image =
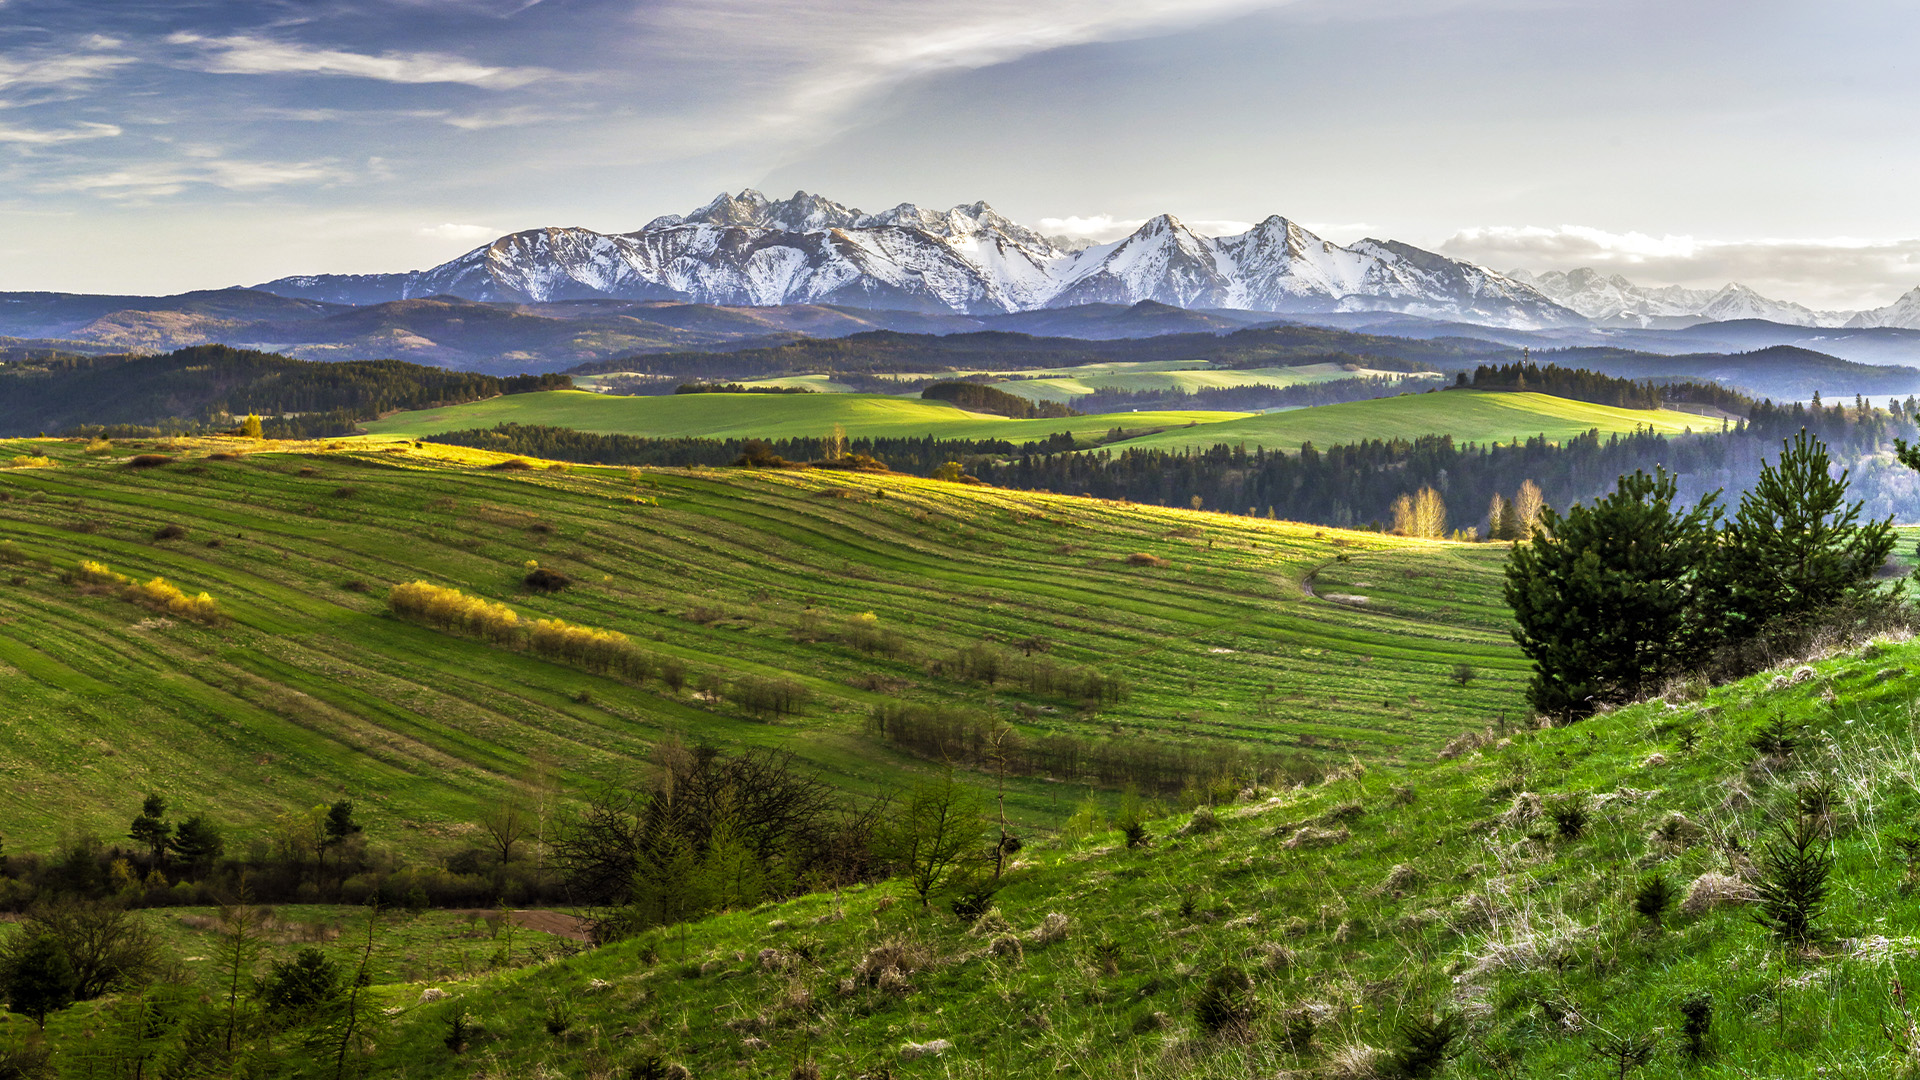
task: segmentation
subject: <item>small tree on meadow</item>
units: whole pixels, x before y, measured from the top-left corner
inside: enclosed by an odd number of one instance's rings
[[[1811,618],[1823,610],[1865,594],[1896,543],[1891,518],[1860,524],[1862,502],[1845,503],[1849,475],[1843,470],[1835,477],[1826,444],[1803,429],[1792,441],[1784,441],[1780,458],[1764,466],[1754,487],[1742,497],[1738,513],[1729,522],[1714,562],[1716,623],[1730,640],[1757,636],[1769,627]]]
[[[132,821],[129,831],[129,838],[147,847],[154,865],[159,866],[163,864],[173,831],[172,825],[164,820],[167,803],[157,794],[149,794],[144,802],[141,814]]]
[[[1565,716],[1585,716],[1602,704],[1632,700],[1676,670],[1694,661],[1703,649],[1693,588],[1714,547],[1719,510],[1712,494],[1684,513],[1673,508],[1677,487],[1673,476],[1660,469],[1653,477],[1641,472],[1619,478],[1615,492],[1589,506],[1575,505],[1563,516],[1544,506],[1531,543],[1515,545],[1506,570],[1505,596],[1518,624],[1512,635],[1537,668],[1528,695],[1535,709]]]
[[[32,1018],[43,1030],[46,1016],[73,1003],[76,997],[77,978],[62,943],[52,933],[22,933],[16,937],[5,954],[0,956],[0,986],[13,1010]]]
[[[197,877],[205,875],[224,853],[224,836],[218,826],[204,814],[195,814],[178,824],[170,847],[186,867],[187,872]]]
[[[959,782],[949,770],[941,779],[918,783],[904,800],[888,840],[891,855],[926,908],[930,903],[930,895],[966,869],[966,863],[979,852],[985,817],[977,793]]]

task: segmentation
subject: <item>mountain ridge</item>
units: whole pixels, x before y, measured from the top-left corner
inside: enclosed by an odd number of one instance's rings
[[[541,228],[508,234],[434,268],[394,274],[292,276],[255,286],[276,295],[337,303],[365,304],[446,293],[480,301],[541,302],[576,299],[668,300],[732,305],[837,304],[971,315],[1010,314],[1089,304],[1129,304],[1151,301],[1184,308],[1221,308],[1289,314],[1380,310],[1526,329],[1583,324],[1583,317],[1529,285],[1485,268],[1391,240],[1368,239],[1342,247],[1277,214],[1233,237],[1202,236],[1169,213],[1155,216],[1122,240],[1085,247],[1061,244],[977,202],[937,211],[906,203],[872,214],[805,192],[777,201],[750,189],[720,196],[690,214],[658,216],[635,232],[612,234],[581,228]]]

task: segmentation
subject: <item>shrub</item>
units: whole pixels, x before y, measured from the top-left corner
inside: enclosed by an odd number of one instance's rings
[[[144,469],[164,466],[173,463],[175,459],[169,456],[156,454],[139,454],[129,459],[126,463],[126,467],[133,469]]]
[[[84,584],[116,586],[127,586],[132,584],[132,579],[111,569],[104,564],[93,560],[82,560],[69,576],[73,582]]]
[[[291,960],[273,962],[262,986],[262,996],[269,1008],[274,1010],[296,1012],[307,1011],[335,1000],[344,988],[344,979],[340,967],[317,947],[305,947]]]
[[[1464,1032],[1466,1026],[1457,1014],[1447,1014],[1433,1017],[1416,1017],[1402,1021],[1398,1031],[1400,1045],[1393,1052],[1388,1062],[1387,1075],[1408,1080],[1422,1080],[1439,1072],[1457,1051],[1454,1044]]]
[[[1820,936],[1814,925],[1827,898],[1827,880],[1833,865],[1833,856],[1820,823],[1803,814],[1791,824],[1781,826],[1781,837],[1765,846],[1760,862],[1761,879],[1756,883],[1759,909],[1754,918],[1782,941],[1801,947],[1812,943]]]
[[[123,597],[129,601],[164,613],[208,623],[220,622],[222,614],[216,601],[206,591],[192,597],[159,576],[143,584],[130,584],[123,590]]]
[[[1665,876],[1657,873],[1644,878],[1636,889],[1633,903],[1636,912],[1650,921],[1657,930],[1662,927],[1665,914],[1678,897],[1677,891]]]
[[[1697,1062],[1704,1060],[1711,1053],[1708,1044],[1713,1011],[1713,998],[1710,991],[1700,990],[1685,996],[1679,1003],[1678,1008],[1683,1020],[1682,1035],[1684,1041],[1682,1052],[1690,1061]]]
[[[525,471],[532,470],[536,467],[530,462],[524,459],[516,458],[502,461],[487,467],[495,471]]]
[[[1193,1015],[1196,1022],[1209,1035],[1240,1033],[1256,1018],[1258,1011],[1251,978],[1237,967],[1223,966],[1212,973],[1193,1002]]]
[[[466,633],[500,642],[512,642],[520,632],[520,620],[517,614],[504,605],[465,595],[456,589],[444,588],[421,581],[394,585],[389,591],[388,606],[394,613],[441,629]]]
[[[559,592],[573,585],[573,580],[562,573],[546,568],[537,567],[523,577],[523,584],[534,591],[549,594]]]
[[[54,466],[55,462],[52,458],[44,456],[20,455],[12,458],[7,465],[12,468],[49,468]]]
[[[1134,553],[1126,556],[1125,561],[1128,566],[1164,568],[1171,565],[1168,560],[1148,553]]]
[[[169,523],[156,530],[152,535],[154,540],[159,541],[178,539],[187,535],[187,529],[181,525]]]
[[[1583,835],[1591,820],[1584,796],[1570,796],[1564,800],[1550,806],[1547,811],[1554,822],[1558,836],[1564,840],[1573,840]]]

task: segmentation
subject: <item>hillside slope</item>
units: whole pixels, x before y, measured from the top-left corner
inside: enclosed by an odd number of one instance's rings
[[[1917,1005],[1901,988],[1920,978],[1920,909],[1907,899],[1916,878],[1890,837],[1911,836],[1917,800],[1910,710],[1920,646],[1879,643],[1682,700],[1644,704],[1561,729],[1493,731],[1404,770],[1357,767],[1314,788],[1254,793],[1238,804],[1150,823],[1151,843],[1131,851],[1106,830],[1022,852],[988,914],[970,929],[942,906],[925,911],[898,883],[815,896],[709,920],[513,974],[444,985],[451,999],[427,1004],[405,989],[375,1064],[411,1077],[470,1076],[482,1060],[509,1074],[582,1077],[679,1062],[695,1076],[894,1076],[1386,1077],[1408,1021],[1450,1015],[1462,1025],[1443,1076],[1908,1076]],[[1779,824],[1810,806],[1836,857],[1814,948],[1783,947],[1753,919],[1752,886],[1763,879]],[[1244,977],[1222,1033],[1205,1031],[1198,1004],[1222,970]],[[1634,911],[1634,891],[1650,874],[1665,877],[1677,894],[1660,926]],[[1778,720],[1798,740],[1796,750],[1763,754],[1751,746],[1757,731]],[[465,1056],[448,1053],[442,1038],[456,1013],[478,1026]],[[1689,1054],[1683,1002],[1707,1002],[1697,1057]],[[569,1021],[562,1036],[542,1027],[557,1008]],[[1558,824],[1575,805],[1586,812],[1577,830]]]
[[[1646,429],[1668,434],[1719,429],[1719,422],[1677,411],[1625,409],[1532,393],[1450,390],[1276,412],[1149,435],[1120,444],[1127,447],[1173,450],[1184,448],[1204,449],[1221,443],[1294,452],[1306,441],[1321,447],[1378,439],[1409,439],[1434,434],[1451,435],[1456,443],[1510,442],[1542,434],[1555,442],[1597,429],[1604,435]]]
[[[417,437],[508,422],[563,427],[594,433],[665,437],[770,438],[826,436],[837,424],[850,436],[932,437],[942,439],[1002,439],[1015,442],[1042,441],[1058,431],[1095,438],[1118,426],[1134,430],[1216,422],[1245,415],[1225,412],[1177,411],[1051,419],[1017,420],[965,411],[941,402],[863,394],[766,395],[696,394],[638,397],[561,391],[396,414],[364,425],[373,434]]]
[[[118,836],[141,792],[159,789],[174,806],[214,812],[243,832],[285,810],[351,797],[399,848],[429,849],[470,828],[480,810],[543,761],[559,769],[567,795],[625,776],[665,732],[727,748],[781,747],[844,789],[890,789],[923,764],[864,732],[870,710],[888,702],[937,703],[1014,721],[1025,733],[1109,739],[1112,745],[1224,746],[1381,760],[1427,751],[1461,723],[1518,709],[1521,661],[1504,632],[1497,582],[1504,551],[887,476],[750,471],[496,470],[499,455],[401,443],[267,444],[222,439],[92,448],[77,442],[26,440],[0,446],[0,499],[0,682],[11,710],[0,732],[0,817],[15,851],[43,848],[70,828]],[[385,615],[386,587],[418,578],[507,604],[520,613],[624,632],[662,663],[678,661],[684,682],[634,684]],[[103,589],[61,581],[83,558],[212,596],[227,617],[213,626],[154,614]],[[1085,789],[1035,777],[1009,783],[1010,812],[1024,822],[1058,821]],[[1123,700],[1093,704],[1018,680],[1040,670],[1100,674],[1128,688]],[[790,681],[806,699],[797,712],[767,715],[739,702],[742,680]],[[1369,600],[1317,600],[1302,585],[1318,566],[1369,574]],[[1000,683],[953,673],[954,657],[970,648],[1004,666]],[[575,583],[550,596],[523,586],[529,559]],[[134,452],[156,452],[173,462],[134,468]],[[1480,672],[1468,686],[1449,677],[1461,661]]]

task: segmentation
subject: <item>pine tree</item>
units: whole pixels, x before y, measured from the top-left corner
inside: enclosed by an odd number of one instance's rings
[[[66,952],[59,940],[49,933],[38,933],[13,943],[6,956],[0,958],[0,987],[12,1009],[32,1018],[44,1030],[46,1016],[73,1003],[77,990],[77,978]]]
[[[1873,576],[1884,564],[1896,540],[1890,519],[1859,524],[1862,502],[1844,503],[1849,474],[1833,475],[1826,445],[1804,429],[1784,446],[1778,461],[1764,465],[1756,485],[1742,497],[1739,511],[1730,522],[1715,560],[1716,622],[1731,639],[1754,637],[1771,625],[1814,618],[1822,611],[1870,589]]]
[[[1585,716],[1600,705],[1636,699],[1662,678],[1698,658],[1701,649],[1694,586],[1714,542],[1719,512],[1712,495],[1684,514],[1673,510],[1677,481],[1661,469],[1652,477],[1642,472],[1620,477],[1614,493],[1590,506],[1574,505],[1564,517],[1545,507],[1532,543],[1516,545],[1508,563],[1505,595],[1518,623],[1513,636],[1537,667],[1528,695],[1536,709],[1569,717]]]

